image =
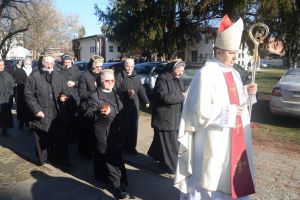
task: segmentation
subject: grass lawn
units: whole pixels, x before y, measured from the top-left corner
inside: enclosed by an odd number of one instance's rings
[[[252,115],[251,120],[254,139],[266,139],[267,141],[290,142],[300,144],[300,119],[278,116],[272,114],[269,108],[269,101],[272,91],[272,89],[279,80],[282,74],[286,72],[287,68],[261,68],[256,75],[256,82],[258,85],[258,92],[257,96],[258,102],[253,105]],[[144,107],[141,102],[141,115],[150,115],[150,109]]]
[[[300,144],[300,119],[291,118],[287,117],[273,115],[269,109],[269,100],[271,95],[272,89],[279,80],[282,75],[288,69],[278,68],[264,68],[257,72],[256,77],[256,82],[258,85],[258,92],[257,96],[259,101],[253,106],[252,117],[251,122],[254,136],[266,137],[271,139],[295,143]]]
[[[278,82],[280,78],[287,70],[285,67],[285,69],[281,68],[261,68],[256,74],[256,82],[258,85],[258,98],[261,99],[269,100],[272,92],[272,89],[277,82]]]

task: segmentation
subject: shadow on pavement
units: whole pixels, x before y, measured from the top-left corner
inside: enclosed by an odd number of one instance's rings
[[[87,199],[112,199],[103,193],[100,189],[107,189],[107,187],[94,179],[93,166],[93,160],[86,160],[77,154],[77,143],[69,145],[70,158],[74,170],[67,172],[69,174],[62,174],[62,172],[58,172],[59,177],[52,176],[40,171],[32,171],[31,174],[37,181],[32,185],[32,199],[36,200],[39,199]],[[137,155],[132,155],[125,152],[124,154],[124,159],[128,166],[126,166],[128,175],[129,182],[128,191],[134,197],[141,199],[179,199],[179,192],[173,185],[173,180],[171,177],[161,176],[162,172],[156,162],[148,156],[141,153]],[[27,127],[20,131],[17,127],[7,130],[11,137],[0,137],[0,145],[11,150],[25,160],[38,166],[38,158],[35,152],[35,143],[33,134]],[[22,187],[30,190],[31,185],[25,182],[20,182],[26,185]],[[89,194],[92,198],[83,198],[85,194]],[[66,195],[66,198],[60,198],[60,195]],[[15,126],[17,123],[14,116]],[[6,195],[3,192],[0,196]],[[31,199],[30,197],[22,199]],[[3,198],[7,200],[12,198]],[[9,197],[13,197],[11,193]],[[72,179],[70,175],[74,176]]]
[[[114,199],[107,195],[97,188],[86,184],[74,179],[66,177],[58,177],[50,176],[43,172],[34,170],[35,171],[31,171],[31,176],[36,179],[22,182],[17,184],[12,190],[2,191],[0,195],[0,198],[4,200],[13,200],[17,199],[30,200],[65,200],[69,199],[76,200],[80,200],[84,199],[89,200],[100,200],[108,199],[106,200]]]
[[[103,193],[103,192],[95,187],[90,186],[73,179],[65,177],[53,177],[46,174],[40,171],[32,171],[31,174],[37,181],[32,187],[32,194],[33,200],[61,199],[70,199],[74,200],[89,199],[93,199],[97,200],[102,199],[112,199],[112,198]],[[50,192],[54,190],[56,192]]]

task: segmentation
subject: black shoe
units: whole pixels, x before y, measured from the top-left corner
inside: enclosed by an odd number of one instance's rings
[[[124,199],[129,195],[128,192],[122,190],[120,186],[119,188],[115,188],[114,190],[114,194],[113,194],[115,198],[122,199]]]

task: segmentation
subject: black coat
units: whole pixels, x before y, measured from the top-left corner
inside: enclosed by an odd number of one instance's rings
[[[185,91],[185,88],[183,80],[174,78],[170,72],[165,72],[157,78],[153,92],[153,103],[152,108],[153,106],[152,113],[152,122],[151,124],[153,128],[161,130],[178,130],[179,126],[182,109],[183,104],[184,100],[183,92]]]
[[[58,118],[63,116],[59,115],[62,108],[62,104],[58,102],[61,94],[69,95],[68,87],[67,89],[63,75],[59,71],[55,69],[52,73],[52,81],[47,81],[46,76],[47,72],[43,71],[41,68],[32,72],[28,78],[25,84],[25,88],[24,92],[25,96],[25,100],[32,114],[32,118],[29,123],[30,127],[37,130],[44,131],[48,132],[51,127],[54,126],[53,121],[59,121]],[[38,118],[35,116],[40,110],[45,114],[45,118]]]
[[[0,73],[0,126],[3,127],[9,128],[13,127],[12,113],[11,112],[13,95],[14,81],[12,77],[8,72],[3,71],[1,72]]]
[[[75,82],[75,86],[71,88],[69,88],[70,94],[71,97],[76,101],[77,105],[79,105],[80,97],[79,99],[78,90],[78,86],[79,78],[81,74],[80,70],[76,67],[72,66],[68,68],[66,68],[62,66],[60,66],[60,70],[64,77],[65,77],[66,83],[66,85],[68,81],[72,81]]]
[[[115,90],[111,92],[112,99],[107,98],[107,95],[100,89],[102,88],[97,88],[90,96],[88,100],[87,106],[87,110],[85,116],[90,119],[94,122],[94,127],[96,139],[96,146],[97,152],[103,154],[109,152],[119,151],[119,134],[120,130],[119,125],[120,125],[119,120],[120,120],[119,113],[123,106]],[[100,109],[103,104],[109,105],[112,111],[107,115],[103,115],[100,113]]]
[[[116,75],[116,87],[119,93],[120,93],[120,97],[125,109],[126,109],[127,106],[131,108],[132,104],[135,105],[137,111],[139,111],[140,106],[139,103],[139,98],[141,98],[145,104],[149,104],[149,100],[147,96],[143,85],[142,84],[135,71],[132,72],[132,75],[128,75],[124,70],[122,72]],[[128,90],[131,90],[129,89],[134,89],[135,94],[131,96],[128,95]],[[126,113],[129,114],[131,113]]]
[[[95,81],[99,86],[101,83],[100,73],[99,75],[95,75],[91,70],[92,69],[89,69],[85,71],[80,75],[78,86],[78,91],[80,99],[80,110],[83,112],[85,112],[87,108],[87,101],[90,95],[95,91],[97,87],[96,88]]]
[[[26,72],[22,69],[24,68],[17,68],[14,74],[15,83],[17,84],[16,89],[16,93],[15,97],[17,108],[17,118],[22,121],[26,121],[30,119],[29,118],[28,112],[30,112],[30,111],[27,106],[25,100],[24,92],[25,84],[28,78]]]

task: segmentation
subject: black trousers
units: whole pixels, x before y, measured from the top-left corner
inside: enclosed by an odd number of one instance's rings
[[[48,132],[36,130],[34,132],[36,148],[40,163],[40,165],[44,165],[46,161],[48,161],[53,164],[62,165],[67,164],[69,163],[68,146],[68,140],[66,135],[64,135],[62,131],[57,130],[57,132]]]
[[[80,113],[77,120],[80,124],[79,128],[78,129],[78,153],[84,156],[93,158],[92,157],[93,153],[95,149],[95,144],[94,127],[93,122],[90,120],[89,120],[83,116],[83,113]]]
[[[108,182],[115,188],[120,188],[121,184],[122,183],[126,185],[128,184],[125,166],[122,156],[121,152],[111,152],[103,154],[102,154],[98,152],[95,153],[94,168],[95,178],[105,183]]]

